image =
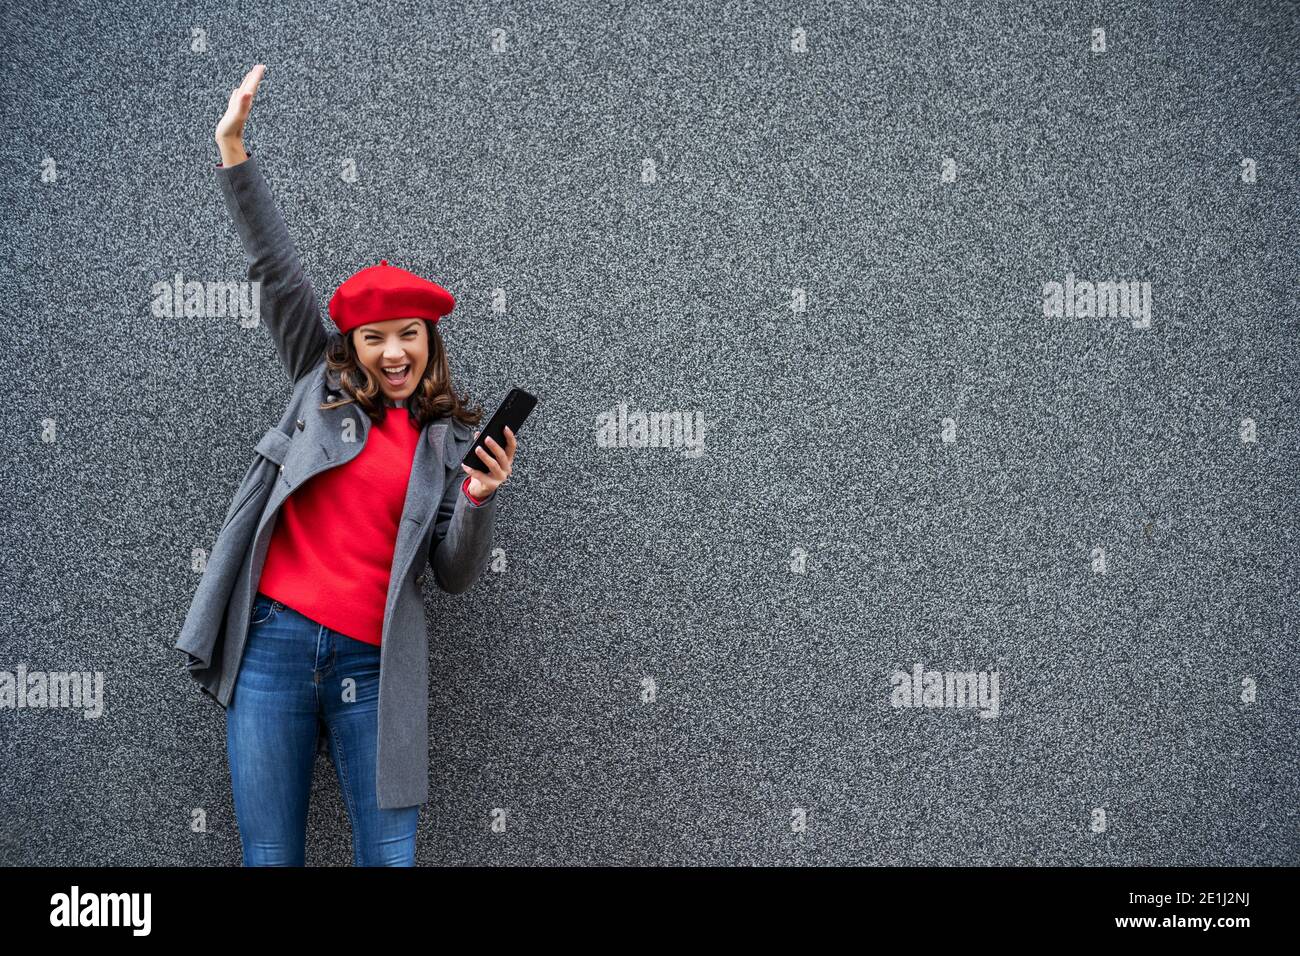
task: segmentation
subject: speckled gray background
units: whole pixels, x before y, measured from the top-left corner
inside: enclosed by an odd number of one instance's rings
[[[919,4],[349,4],[164,4],[124,13],[85,3],[7,7],[0,163],[4,216],[0,669],[103,671],[106,711],[94,721],[68,710],[0,710],[0,860],[12,864],[238,864],[222,710],[201,697],[173,646],[196,582],[190,550],[209,547],[254,445],[290,395],[266,332],[228,319],[159,319],[148,308],[155,281],[245,279],[243,252],[214,182],[212,128],[248,67],[268,64],[247,133],[323,301],[346,276],[381,257],[447,285],[460,301],[442,326],[459,383],[490,408],[515,384],[541,396],[500,505],[497,540],[509,563],[460,597],[429,590],[433,776],[418,843],[421,864],[1300,864],[1296,562],[1300,17],[1294,3]],[[1000,673],[1000,716],[889,706],[890,672],[914,665]],[[1151,282],[1152,323],[1042,316],[1042,285],[1066,275]],[[596,415],[618,405],[704,414],[707,452],[596,447]],[[307,863],[350,865],[350,828],[331,764],[317,758]],[[490,832],[492,809],[506,809],[507,832]],[[1089,50],[1093,27],[1106,29],[1106,52]],[[789,50],[794,27],[806,31],[807,53]]]

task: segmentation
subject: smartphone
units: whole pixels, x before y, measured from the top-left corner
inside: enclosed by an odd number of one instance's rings
[[[487,473],[486,465],[476,451],[478,447],[483,447],[488,456],[492,457],[492,449],[485,443],[488,437],[494,438],[503,450],[508,446],[503,429],[508,427],[518,435],[526,418],[532,411],[538,400],[535,396],[522,389],[516,387],[511,389],[502,403],[497,409],[470,448],[462,463],[480,472]]]

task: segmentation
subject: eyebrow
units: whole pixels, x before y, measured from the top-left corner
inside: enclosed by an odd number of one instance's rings
[[[401,330],[403,333],[413,328],[417,327],[420,320],[416,319],[402,329]],[[379,335],[380,333],[372,329],[368,329],[362,334],[367,335]]]

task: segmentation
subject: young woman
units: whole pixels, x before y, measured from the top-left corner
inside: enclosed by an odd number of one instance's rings
[[[487,564],[498,489],[510,476],[518,442],[508,429],[506,448],[489,439],[479,470],[460,463],[483,409],[469,411],[454,392],[438,322],[455,304],[442,287],[386,263],[363,269],[340,286],[328,305],[339,335],[326,337],[315,300],[256,161],[243,148],[243,129],[265,69],[259,63],[232,94],[214,135],[222,157],[216,173],[260,287],[261,314],[295,389],[285,428],[268,431],[223,524],[178,647],[190,653],[190,671],[226,710],[228,757],[244,865],[303,865],[312,769],[319,742],[327,742],[352,824],[355,865],[413,865],[419,805],[427,798],[427,636],[419,588],[428,562],[440,587],[455,594],[469,587]]]

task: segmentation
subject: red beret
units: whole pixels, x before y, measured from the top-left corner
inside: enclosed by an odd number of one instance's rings
[[[380,265],[364,268],[345,280],[334,293],[328,304],[329,314],[341,333],[346,334],[361,325],[395,319],[412,317],[428,319],[435,322],[454,308],[455,299],[448,291],[439,285],[381,260]]]

